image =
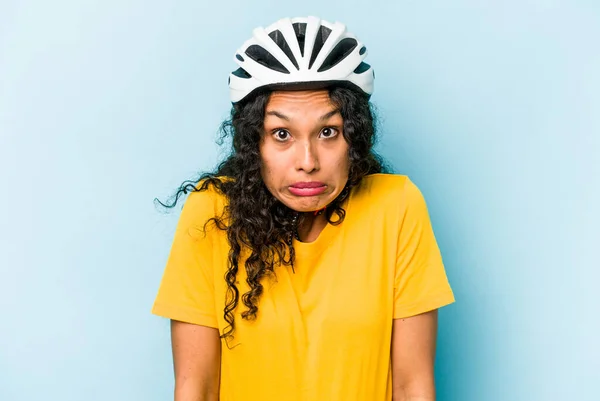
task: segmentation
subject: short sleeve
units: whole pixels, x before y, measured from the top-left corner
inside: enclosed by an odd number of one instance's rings
[[[211,327],[218,328],[215,306],[215,296],[214,279],[212,259],[212,251],[210,230],[204,231],[204,225],[210,218],[214,217],[215,205],[214,196],[208,191],[194,192],[188,196],[179,219],[170,252],[155,301],[152,310],[153,314],[174,320]]]
[[[434,234],[425,200],[417,186],[407,178],[405,185],[402,200],[395,271],[394,300],[394,311],[393,315],[394,319],[409,317],[430,311],[454,302],[454,296],[448,281],[440,252]]]

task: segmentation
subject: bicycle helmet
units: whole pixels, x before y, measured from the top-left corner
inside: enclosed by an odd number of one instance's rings
[[[253,30],[253,36],[242,45],[235,54],[234,60],[240,67],[229,75],[230,98],[233,103],[237,103],[255,91],[266,89],[312,89],[323,88],[333,84],[350,86],[360,90],[369,98],[373,91],[374,72],[371,66],[363,61],[367,55],[367,48],[352,34],[347,32],[345,25],[339,22],[331,23],[315,17],[305,18],[284,18],[265,28],[259,27]]]

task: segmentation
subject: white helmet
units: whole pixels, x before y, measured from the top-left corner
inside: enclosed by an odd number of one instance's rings
[[[292,87],[296,89],[312,89],[325,87],[332,84],[340,84],[358,88],[369,97],[373,91],[374,73],[372,67],[363,61],[367,54],[367,50],[355,36],[347,32],[344,23],[331,23],[312,16],[307,18],[281,19],[267,28],[260,27],[253,30],[253,37],[245,42],[235,54],[234,60],[241,67],[231,73],[229,78],[230,96],[232,103],[238,102],[257,89],[283,89]]]

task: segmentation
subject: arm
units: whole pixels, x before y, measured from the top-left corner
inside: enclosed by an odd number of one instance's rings
[[[175,388],[174,401],[219,401],[220,361],[220,339],[218,329],[171,320],[171,336],[175,378]]]
[[[394,319],[393,323],[392,346],[392,365],[393,401],[435,401],[434,366],[437,331],[437,309],[429,312],[406,318]]]

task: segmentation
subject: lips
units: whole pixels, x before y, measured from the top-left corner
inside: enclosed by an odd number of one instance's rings
[[[320,182],[297,182],[292,185],[292,187],[301,189],[310,188],[315,188],[324,187],[325,185],[324,183]]]
[[[289,187],[290,193],[297,196],[314,196],[319,195],[325,191],[327,187],[326,184],[319,182],[298,182]]]

